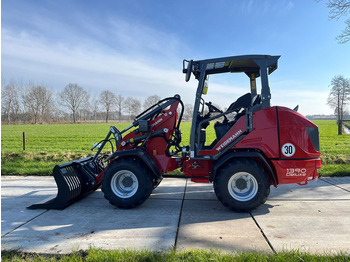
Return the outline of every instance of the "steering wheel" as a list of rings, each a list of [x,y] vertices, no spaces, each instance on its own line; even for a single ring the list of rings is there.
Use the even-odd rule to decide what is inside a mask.
[[[209,110],[209,114],[210,113],[216,112],[223,113],[223,111],[219,109],[210,102],[205,102],[205,106],[206,104]],[[227,117],[225,116],[227,115],[223,115],[224,119],[224,121],[228,121]]]
[[[210,113],[215,112],[223,113],[223,111],[219,109],[210,102],[205,102],[205,105],[207,105]]]

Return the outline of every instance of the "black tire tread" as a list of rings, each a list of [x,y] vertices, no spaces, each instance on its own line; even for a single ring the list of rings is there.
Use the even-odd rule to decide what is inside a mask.
[[[236,159],[231,162],[226,164],[218,170],[217,176],[215,177],[214,186],[214,190],[217,197],[223,205],[235,211],[240,212],[249,212],[264,203],[265,203],[270,192],[270,183],[269,178],[262,166],[258,164],[255,160],[249,159]],[[250,169],[254,169],[258,171],[262,180],[262,187],[266,188],[261,191],[262,194],[258,195],[257,199],[256,199],[255,203],[252,203],[245,206],[241,205],[234,205],[232,201],[233,197],[227,197],[227,193],[221,189],[222,184],[225,184],[224,180],[227,179],[224,174],[228,174],[229,170],[235,169],[236,168],[242,166],[247,167]]]
[[[134,208],[140,205],[146,201],[150,195],[152,191],[153,187],[153,179],[152,175],[149,170],[140,160],[136,159],[136,161],[131,159],[122,159],[116,161],[112,163],[108,170],[105,171],[104,176],[102,180],[102,185],[101,190],[103,191],[105,199],[107,199],[111,205],[117,206],[118,208],[129,209]],[[139,180],[139,185],[145,186],[144,190],[145,193],[136,198],[133,195],[134,198],[131,202],[130,199],[116,199],[116,197],[109,187],[110,182],[109,176],[122,169],[123,165],[127,170],[129,166],[133,169],[140,171],[141,170],[147,170],[143,176],[144,181],[141,184]]]

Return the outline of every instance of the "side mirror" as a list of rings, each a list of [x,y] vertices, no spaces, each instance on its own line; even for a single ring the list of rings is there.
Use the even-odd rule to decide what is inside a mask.
[[[189,81],[191,76],[192,70],[193,59],[192,61],[191,59],[188,63],[186,75],[185,80],[187,82]]]

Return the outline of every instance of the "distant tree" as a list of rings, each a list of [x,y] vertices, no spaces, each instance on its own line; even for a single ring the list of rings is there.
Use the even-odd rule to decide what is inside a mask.
[[[161,98],[157,95],[152,95],[154,96],[150,96],[146,98],[143,104],[143,106],[144,110],[145,110],[150,107],[152,106],[161,100]]]
[[[115,108],[116,96],[115,94],[110,91],[106,90],[99,95],[99,101],[104,109],[105,109],[106,115],[106,123],[108,122],[111,111]]]
[[[343,121],[346,110],[346,106],[350,101],[350,79],[345,79],[344,77],[339,75],[332,78],[331,85],[330,84],[331,90],[327,102],[329,106],[335,110],[335,113],[337,117],[338,133],[338,135],[342,135],[342,131]]]
[[[97,119],[97,115],[99,110],[99,104],[98,99],[94,98],[93,97],[91,101],[92,109],[93,119],[96,123]]]
[[[9,123],[12,121],[16,121],[18,117],[20,110],[19,88],[14,82],[13,82],[10,82],[12,83],[3,86],[1,92],[1,108],[2,114],[5,118],[7,123]],[[12,117],[13,119],[10,118]]]
[[[70,83],[65,87],[63,91],[59,93],[60,101],[63,106],[69,109],[72,113],[73,118],[73,122],[76,123],[78,111],[83,104],[83,103],[87,101],[89,97],[87,92],[81,87],[76,84]]]
[[[49,119],[46,120],[49,120],[50,110],[53,104],[52,93],[52,92],[42,85],[37,85],[37,86],[30,83],[29,84],[27,88],[26,87],[22,95],[23,103],[25,107],[30,113],[33,117],[34,123],[36,123],[40,121],[40,120],[44,120],[45,116]]]
[[[124,100],[125,100],[123,96],[119,94],[116,97],[116,101],[115,99],[116,106],[118,117],[119,123],[121,120],[122,114],[124,107]]]
[[[79,110],[79,116],[81,120],[86,121],[91,119],[91,111],[90,96],[88,93],[87,96],[85,100],[83,101]]]
[[[127,111],[129,116],[129,120],[130,120],[140,113],[141,106],[141,102],[137,99],[136,98],[128,97],[125,101],[125,107]]]
[[[337,20],[341,17],[350,14],[350,1],[348,0],[328,0],[327,3],[328,8],[330,8],[329,17],[332,19],[337,19]],[[348,18],[345,22],[346,26],[344,30],[342,32],[337,38],[338,42],[341,43],[345,43],[349,41],[350,41],[350,18]]]

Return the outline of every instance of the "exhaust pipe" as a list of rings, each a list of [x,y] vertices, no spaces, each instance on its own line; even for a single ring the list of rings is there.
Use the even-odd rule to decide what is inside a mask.
[[[96,190],[99,186],[100,182],[96,182],[98,176],[105,168],[103,164],[94,160],[93,156],[86,158],[55,166],[53,172],[54,177],[58,190],[57,196],[55,198],[48,200],[46,199],[40,202],[27,207],[29,209],[53,209],[62,210],[68,206],[79,200],[89,193]]]

